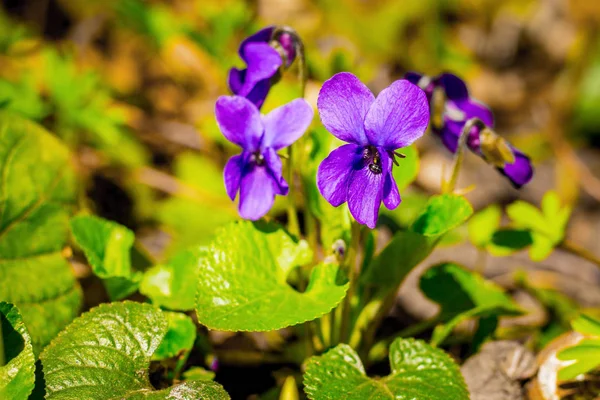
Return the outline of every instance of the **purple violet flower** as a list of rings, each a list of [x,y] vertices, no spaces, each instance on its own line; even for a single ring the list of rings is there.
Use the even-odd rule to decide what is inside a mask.
[[[282,174],[282,163],[277,151],[289,146],[302,136],[310,124],[314,113],[312,107],[303,99],[297,99],[273,110],[268,115],[262,115],[253,103],[241,96],[220,96],[216,103],[216,119],[221,131],[228,140],[242,148],[242,153],[230,158],[224,168],[224,178],[227,194],[233,201],[239,191],[239,212],[243,219],[258,220],[267,213],[274,203],[275,195],[287,195],[289,187]]]
[[[416,84],[424,90],[431,105],[432,119],[435,120],[436,99],[433,93],[437,87],[445,92],[445,101],[443,106],[441,127],[432,125],[432,129],[441,139],[443,143],[452,153],[456,153],[460,136],[466,122],[473,118],[479,118],[485,125],[487,129],[477,125],[472,128],[467,139],[467,146],[475,153],[497,167],[500,172],[507,177],[516,188],[520,188],[531,180],[533,176],[533,167],[530,158],[491,131],[494,125],[493,113],[485,105],[470,97],[466,84],[455,75],[446,73],[433,78],[409,71],[404,77],[410,81]],[[496,157],[490,152],[501,151],[500,157]]]
[[[392,175],[392,164],[396,163],[395,156],[402,156],[394,151],[409,145],[422,136],[426,130],[429,120],[429,111],[426,97],[421,89],[406,80],[398,80],[385,89],[375,98],[371,91],[352,73],[343,72],[335,75],[323,84],[318,97],[318,107],[321,119],[327,130],[339,139],[348,143],[331,152],[318,168],[317,184],[321,193],[329,203],[336,207],[346,202],[353,217],[360,223],[372,228],[376,226],[380,206],[382,201],[388,209],[395,209],[401,201],[397,185]]]
[[[233,68],[229,71],[228,84],[233,93],[247,98],[260,109],[280,68],[284,63],[287,68],[296,57],[295,40],[289,32],[280,32],[277,38],[272,37],[277,29],[273,26],[269,26],[248,37],[241,43],[238,53],[248,66],[244,69]]]

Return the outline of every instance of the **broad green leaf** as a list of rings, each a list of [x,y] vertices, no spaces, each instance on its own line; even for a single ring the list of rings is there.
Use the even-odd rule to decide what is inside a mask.
[[[126,301],[119,303],[103,304],[82,315],[66,328],[44,351],[41,356],[46,384],[46,400],[111,399],[168,399],[172,398],[193,399],[225,399],[229,398],[218,384],[211,382],[194,381],[158,391],[154,390],[149,380],[148,369],[151,357],[156,351],[168,330],[168,323],[162,311],[150,305]]]
[[[557,358],[562,361],[572,361],[569,365],[560,369],[558,372],[558,376],[559,380],[571,380],[580,375],[587,373],[600,366],[600,339],[583,339],[574,346],[564,349],[557,353]]]
[[[135,238],[134,233],[120,224],[90,215],[78,215],[70,220],[71,231],[77,244],[83,251],[97,276],[103,279],[109,296],[113,300],[118,300],[126,297],[137,290],[142,273],[133,271],[131,265],[131,251]]]
[[[514,301],[497,285],[492,282],[486,280],[478,274],[471,272],[453,263],[443,263],[435,266],[427,270],[420,279],[420,288],[427,297],[440,305],[439,321],[447,321],[446,326],[438,327],[431,344],[440,344],[458,323],[466,319],[474,317],[486,317],[506,315],[520,315],[521,311]]]
[[[361,288],[360,293],[373,294],[377,293],[378,297],[385,297],[385,295],[399,286],[408,273],[428,256],[435,246],[436,240],[411,231],[398,231],[387,245],[373,260],[361,275],[359,280]]]
[[[19,308],[32,339],[33,348],[36,353],[77,315],[81,302],[81,293],[69,266],[61,252],[67,241],[69,227],[68,222],[76,201],[76,179],[69,152],[57,139],[37,125],[5,113],[0,113],[0,172],[2,176],[2,187],[0,193],[0,299],[14,304]]]
[[[473,210],[470,204],[464,197],[451,194],[444,194],[442,195],[432,196],[429,200],[425,208],[417,219],[413,224],[411,230],[425,236],[439,236],[458,226],[471,216]]]
[[[549,191],[544,195],[540,210],[528,203],[521,201],[517,201],[511,204],[507,208],[507,213],[516,227],[531,230],[531,238],[533,242],[530,249],[530,256],[533,261],[541,261],[548,257],[556,245],[557,245],[564,239],[566,227],[571,213],[571,207],[567,206],[562,206],[557,193],[553,191]]]
[[[243,222],[227,225],[219,231],[199,269],[196,311],[200,323],[212,329],[232,331],[264,331],[273,330],[315,319],[327,313],[341,301],[345,295],[348,285],[338,283],[339,266],[326,264],[317,265],[312,271],[307,289],[301,294],[286,283],[287,274],[295,266],[311,261],[312,255],[305,242],[297,242],[280,227],[259,223]]]
[[[573,330],[583,334],[595,336],[600,336],[600,321],[582,313],[580,316],[573,320],[571,324],[572,324]]]
[[[35,358],[30,336],[24,323],[21,315],[16,307],[10,303],[0,302],[0,398],[6,400],[17,400],[26,399],[33,389],[35,380]]]
[[[493,233],[491,240],[487,247],[488,251],[492,254],[498,256],[506,256],[532,245],[533,241],[532,234],[528,230],[520,229],[502,228]]]
[[[399,166],[393,166],[392,173],[400,191],[404,190],[407,187],[416,179],[419,169],[419,156],[416,147],[414,145],[400,149],[399,152],[406,156],[403,158],[397,158]]]
[[[204,247],[199,247],[186,250],[180,251],[164,264],[154,266],[145,272],[140,287],[140,292],[151,299],[154,304],[166,308],[174,310],[194,310],[197,284],[196,278],[198,269],[203,257],[204,252],[206,251]]]
[[[501,208],[497,205],[491,205],[472,216],[468,223],[468,233],[470,241],[476,246],[482,248],[486,246],[492,239],[494,234],[499,227],[502,214]]]
[[[339,345],[320,356],[313,357],[309,360],[304,377],[305,392],[310,400],[361,400],[365,399],[378,400],[390,399],[397,400],[425,399],[432,400],[469,400],[469,394],[457,364],[442,350],[434,348],[419,340],[409,339],[397,339],[391,345],[389,351],[391,374],[378,380],[366,376],[364,367],[358,356],[350,346],[343,344]]]
[[[168,322],[168,329],[160,345],[152,357],[153,360],[161,360],[177,356],[180,352],[189,352],[193,346],[196,338],[196,326],[190,317],[184,314],[175,312],[163,312]]]

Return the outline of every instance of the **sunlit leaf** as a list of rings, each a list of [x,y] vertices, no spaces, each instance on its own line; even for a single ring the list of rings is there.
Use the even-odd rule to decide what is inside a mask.
[[[228,399],[229,397],[217,383],[205,381],[195,381],[156,391],[150,382],[148,372],[151,357],[156,351],[168,330],[167,320],[160,310],[149,305],[130,302],[102,304],[84,314],[67,327],[44,351],[41,356],[46,384],[46,399],[52,400],[87,399],[154,399],[158,400],[174,398],[189,400],[196,399]]]
[[[0,301],[0,398],[7,400],[17,400],[26,399],[31,392],[34,386],[35,378],[34,374],[35,368],[35,359],[30,336],[20,314],[18,309],[12,304]]]
[[[403,154],[406,158],[397,158],[399,165],[397,166],[393,166],[392,173],[395,180],[398,186],[399,191],[403,190],[411,184],[416,179],[419,169],[419,156],[416,148],[413,144],[398,151]]]
[[[499,226],[502,214],[501,208],[497,205],[491,205],[473,215],[468,222],[468,232],[470,241],[477,247],[485,247],[492,239],[495,232]]]
[[[464,197],[450,194],[444,194],[442,195],[432,196],[429,200],[425,208],[417,219],[413,224],[411,230],[425,236],[438,236],[443,234],[463,223],[473,212],[471,205]]]
[[[457,364],[443,351],[432,347],[421,341],[412,339],[397,339],[390,346],[389,353],[391,368],[390,375],[377,379],[370,378],[366,375],[364,367],[358,356],[350,346],[342,344],[328,351],[324,355],[310,358],[304,377],[305,392],[310,400],[332,400],[393,399],[404,400],[415,399],[446,400],[469,400],[469,394]]]
[[[286,282],[287,275],[293,267],[309,262],[312,258],[312,254],[305,242],[297,242],[280,227],[259,223],[241,222],[232,224],[220,230],[202,262],[198,274],[198,288],[196,310],[199,322],[212,329],[235,331],[264,331],[278,329],[314,319],[328,312],[342,300],[347,290],[347,284],[338,283],[339,266],[329,264],[321,264],[313,268],[305,293],[299,293]]]

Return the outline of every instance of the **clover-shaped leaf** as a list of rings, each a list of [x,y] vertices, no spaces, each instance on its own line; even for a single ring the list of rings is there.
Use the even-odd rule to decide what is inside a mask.
[[[391,374],[378,380],[368,377],[358,356],[350,346],[343,344],[339,345],[320,356],[313,357],[309,360],[304,377],[305,392],[310,400],[347,400],[378,399],[406,400],[413,399],[444,400],[469,400],[469,394],[459,368],[449,356],[441,350],[432,347],[420,340],[408,339],[397,339],[391,345],[389,351]]]
[[[530,204],[523,201],[517,201],[509,205],[506,211],[516,227],[526,229],[531,232],[531,238],[533,242],[530,249],[530,258],[535,261],[543,261],[564,238],[566,228],[572,209],[568,206],[563,206],[557,193],[553,191],[549,191],[544,195],[540,209]]]
[[[31,392],[34,386],[35,378],[34,374],[35,370],[35,358],[30,336],[18,310],[14,305],[4,302],[0,302],[0,398],[7,400],[18,400],[25,399]]]
[[[48,400],[93,399],[184,399],[228,399],[229,397],[219,385],[213,382],[203,381],[186,382],[166,389],[156,391],[150,382],[148,372],[151,357],[159,347],[168,329],[168,323],[162,311],[150,305],[125,301],[120,303],[103,304],[91,310],[75,320],[48,345],[41,356]]]
[[[570,361],[570,365],[564,367],[558,371],[558,378],[561,380],[571,380],[600,366],[600,321],[581,313],[580,316],[573,320],[571,324],[574,330],[588,337],[581,340],[575,345],[562,350],[557,354],[557,358],[562,361]]]
[[[476,247],[485,248],[491,241],[494,234],[500,225],[502,214],[501,208],[497,205],[491,205],[473,215],[468,222],[468,231],[469,239]]]
[[[109,296],[113,300],[118,300],[128,296],[137,290],[142,273],[132,270],[130,251],[135,239],[134,233],[120,224],[90,215],[80,215],[71,219],[70,224],[72,233],[77,244],[83,251],[92,267],[95,274],[103,280]]]
[[[81,302],[81,291],[62,252],[68,237],[68,221],[76,201],[76,183],[75,174],[68,150],[53,136],[35,124],[5,113],[0,113],[0,170],[2,174],[2,187],[0,194],[0,299],[14,304],[18,307],[32,338],[32,344],[36,353],[77,315]]]
[[[451,333],[452,329],[462,321],[469,318],[480,317],[491,318],[503,315],[518,315],[523,312],[510,297],[500,287],[477,274],[451,263],[444,263],[432,267],[423,274],[420,281],[420,288],[427,297],[440,305],[440,311],[438,319],[447,323],[437,327],[434,332],[431,343],[435,345],[439,344]]]
[[[291,268],[310,262],[312,254],[305,242],[295,240],[280,227],[261,223],[240,222],[226,226],[220,230],[202,262],[198,274],[198,286],[196,310],[199,322],[212,329],[235,331],[264,331],[273,330],[315,319],[325,314],[338,305],[345,295],[348,285],[338,282],[339,266],[329,264],[321,264],[314,267],[306,291],[302,294],[285,282]]]

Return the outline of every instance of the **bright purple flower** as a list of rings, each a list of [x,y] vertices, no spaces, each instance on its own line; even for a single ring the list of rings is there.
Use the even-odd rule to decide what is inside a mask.
[[[261,107],[280,68],[285,63],[286,67],[292,63],[296,55],[294,39],[290,33],[286,32],[279,33],[277,38],[272,37],[276,31],[274,26],[269,26],[246,38],[241,44],[239,50],[239,55],[247,63],[247,68],[243,69],[232,68],[229,73],[228,84],[234,94],[245,97],[254,103],[257,107]]]
[[[274,203],[275,195],[287,195],[288,185],[282,174],[282,164],[277,151],[289,146],[302,136],[312,121],[313,111],[310,105],[303,99],[297,99],[272,111],[267,115],[262,115],[253,103],[241,96],[221,96],[216,103],[216,118],[221,131],[229,141],[238,145],[243,149],[242,153],[229,159],[224,169],[224,179],[227,193],[233,201],[240,192],[239,213],[244,219],[258,220],[267,213]]]
[[[320,164],[317,175],[317,184],[321,193],[329,203],[336,207],[347,201],[351,213],[358,222],[372,228],[376,226],[380,206],[382,201],[388,209],[395,209],[401,201],[397,185],[392,175],[392,164],[396,163],[395,150],[410,145],[426,131],[429,119],[429,111],[426,97],[420,89],[406,80],[398,80],[385,89],[375,98],[369,89],[354,75],[344,72],[335,75],[325,82],[319,94],[318,105],[321,120],[327,130],[339,139],[348,143],[331,152],[327,158]]]
[[[457,150],[459,138],[466,122],[473,118],[479,118],[488,128],[493,128],[494,124],[493,113],[483,104],[470,97],[466,84],[459,78],[452,74],[446,73],[433,78],[411,72],[406,74],[405,78],[418,85],[424,90],[430,102],[433,115],[435,108],[435,101],[434,92],[437,87],[445,92],[445,102],[443,106],[442,127],[432,126],[433,130],[441,139],[444,145],[454,154]],[[488,161],[494,163],[500,172],[506,176],[515,187],[519,188],[529,182],[533,175],[533,167],[531,161],[526,155],[504,140],[500,141],[506,144],[507,150],[511,152],[514,162],[508,162],[498,165],[491,160],[486,159],[485,150],[482,146],[482,136],[486,130],[474,125],[467,138],[467,145],[472,151]]]

